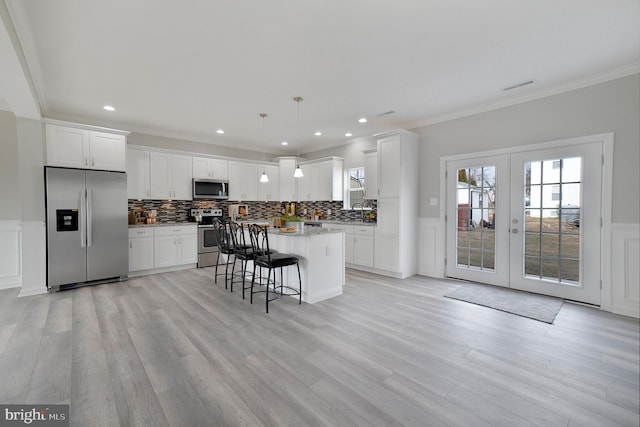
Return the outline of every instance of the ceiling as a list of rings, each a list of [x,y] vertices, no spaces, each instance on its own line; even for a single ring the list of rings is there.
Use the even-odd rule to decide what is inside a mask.
[[[310,152],[399,127],[410,128],[511,104],[637,72],[640,68],[640,0],[397,0],[393,1],[337,0],[248,0],[236,1],[202,0],[168,1],[146,0],[4,0],[18,35],[43,116],[163,136],[276,153]],[[502,88],[533,80],[533,84],[507,91]],[[291,99],[297,95],[305,98],[299,105]],[[108,104],[117,109],[107,113],[102,107]],[[267,113],[264,128],[259,113]],[[360,117],[367,117],[368,123],[357,123]]]

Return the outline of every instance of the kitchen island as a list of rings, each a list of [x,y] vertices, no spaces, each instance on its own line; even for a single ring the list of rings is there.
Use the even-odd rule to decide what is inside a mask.
[[[278,252],[296,255],[299,259],[300,270],[302,283],[302,300],[307,303],[316,303],[342,294],[345,281],[344,247],[345,243],[344,232],[340,230],[332,230],[315,227],[306,227],[303,231],[285,232],[275,231],[279,229],[269,229],[268,233],[270,248]],[[298,288],[298,277],[296,267],[286,267],[284,271],[284,284],[294,288]],[[265,269],[262,274],[266,276]],[[248,268],[254,268],[250,264]]]

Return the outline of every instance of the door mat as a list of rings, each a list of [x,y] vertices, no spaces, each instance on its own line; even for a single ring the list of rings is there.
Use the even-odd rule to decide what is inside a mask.
[[[487,307],[543,322],[552,324],[563,303],[562,299],[496,286],[473,283],[464,285],[445,295],[446,297],[463,301]]]

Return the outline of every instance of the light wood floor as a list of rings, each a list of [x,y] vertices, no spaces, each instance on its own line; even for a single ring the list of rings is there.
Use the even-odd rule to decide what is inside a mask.
[[[318,304],[298,306],[294,300],[275,301],[266,315],[261,298],[251,306],[239,293],[225,291],[221,281],[214,286],[209,268],[136,278],[123,283],[96,286],[40,296],[17,298],[18,289],[0,290],[0,403],[70,403],[72,426],[355,426],[533,426],[639,426],[639,321],[566,302],[552,325],[446,298],[442,295],[459,286],[456,282],[419,277],[397,280],[349,270],[344,295]]]

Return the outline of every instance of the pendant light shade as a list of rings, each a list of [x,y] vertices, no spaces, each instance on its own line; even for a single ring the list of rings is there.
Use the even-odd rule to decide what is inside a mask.
[[[293,98],[294,102],[298,103],[297,104],[297,126],[298,148],[298,156],[296,157],[299,157],[299,146],[300,142],[299,133],[299,107],[300,103],[303,99],[302,97],[298,96]],[[294,178],[300,178],[304,176],[304,175],[298,163],[297,166],[294,172]]]
[[[262,119],[262,135],[263,155],[263,161],[265,161],[265,149],[264,144],[265,146],[264,140],[265,142],[264,133],[264,123],[265,119],[268,115],[265,113],[260,113],[259,115]],[[268,183],[269,179],[267,175],[265,170],[263,170],[263,172],[259,180],[260,183]]]

